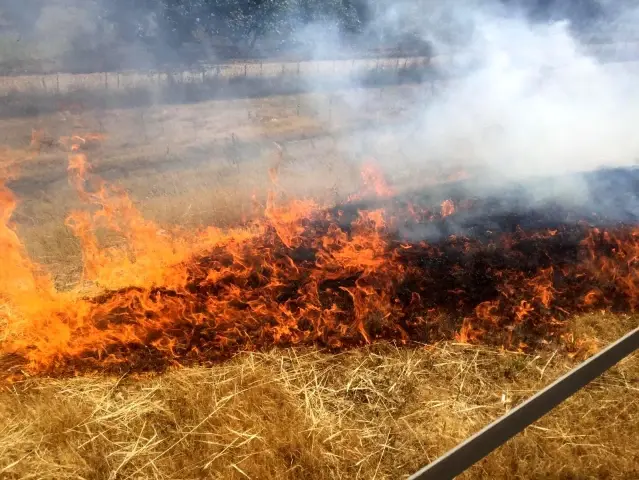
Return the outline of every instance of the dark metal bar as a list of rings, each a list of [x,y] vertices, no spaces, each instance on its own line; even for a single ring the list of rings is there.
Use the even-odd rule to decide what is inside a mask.
[[[538,393],[433,462],[412,475],[408,480],[447,480],[455,477],[544,415],[593,380],[623,359],[639,349],[639,328],[637,328],[572,370]]]

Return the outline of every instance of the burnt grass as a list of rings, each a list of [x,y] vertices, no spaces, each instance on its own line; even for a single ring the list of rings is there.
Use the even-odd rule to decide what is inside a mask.
[[[60,358],[50,373],[60,375],[86,370],[113,373],[163,371],[171,365],[207,364],[223,360],[242,350],[256,350],[295,345],[313,345],[333,351],[359,346],[380,339],[406,345],[450,339],[465,328],[469,340],[515,348],[534,349],[559,338],[570,316],[591,311],[631,312],[637,307],[637,294],[627,289],[618,278],[637,276],[637,260],[629,262],[620,258],[619,244],[636,248],[635,222],[611,219],[592,209],[572,209],[553,202],[520,209],[515,201],[490,197],[469,199],[453,214],[442,218],[433,202],[416,215],[399,214],[408,201],[399,197],[387,202],[388,226],[380,232],[385,244],[382,267],[367,270],[317,262],[320,257],[331,256],[331,247],[319,247],[318,239],[328,236],[336,227],[348,237],[375,229],[355,220],[362,205],[346,205],[305,221],[304,230],[296,247],[286,247],[273,229],[242,246],[241,263],[227,251],[219,248],[193,259],[188,266],[188,285],[183,292],[163,288],[111,291],[90,300],[97,306],[117,302],[119,296],[134,293],[147,300],[125,303],[94,323],[102,333],[125,323],[135,328],[143,318],[146,326],[138,331],[139,342],[123,343],[115,340],[75,358]],[[160,304],[167,300],[178,300],[189,306],[166,322],[166,311],[144,309],[149,299]],[[160,337],[176,340],[171,354],[153,345]],[[602,258],[615,263],[616,275],[605,271]],[[208,271],[226,272],[214,282],[206,281]],[[148,327],[150,321],[157,320],[158,328]],[[334,309],[327,318],[319,313]],[[288,326],[283,334],[280,328],[284,322]]]

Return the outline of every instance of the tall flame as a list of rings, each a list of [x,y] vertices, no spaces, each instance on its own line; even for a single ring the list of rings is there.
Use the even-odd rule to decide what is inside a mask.
[[[504,234],[485,240],[452,236],[437,245],[399,241],[393,226],[401,221],[426,222],[443,221],[456,213],[452,200],[443,202],[438,215],[412,208],[400,220],[381,210],[361,211],[351,220],[342,212],[332,212],[309,200],[280,201],[275,191],[269,195],[263,218],[237,229],[167,230],[144,218],[125,191],[92,176],[84,145],[100,138],[72,136],[58,142],[67,148],[69,181],[87,208],[70,214],[66,223],[81,242],[84,263],[83,280],[99,288],[99,295],[88,296],[80,289],[58,292],[46,272],[29,259],[11,221],[17,200],[6,186],[0,183],[0,250],[5,264],[0,271],[0,359],[9,355],[20,359],[20,368],[31,373],[72,373],[85,370],[158,369],[174,364],[222,359],[241,349],[315,343],[335,348],[371,342],[378,338],[423,342],[449,334],[444,319],[452,319],[458,341],[494,341],[518,348],[558,332],[569,314],[601,308],[634,311],[639,307],[639,228],[624,228],[612,231],[566,226],[558,229]],[[369,164],[363,171],[366,194],[390,195],[392,190]],[[122,244],[102,246],[96,233],[102,227],[119,233]],[[552,246],[561,241],[570,241],[571,256]],[[276,188],[279,167],[270,171]],[[530,250],[539,253],[532,262]]]

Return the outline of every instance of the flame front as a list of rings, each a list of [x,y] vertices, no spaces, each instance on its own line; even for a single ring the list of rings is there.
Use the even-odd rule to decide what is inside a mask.
[[[97,286],[101,293],[89,297],[79,289],[60,293],[46,273],[29,259],[10,221],[16,202],[11,190],[0,184],[0,247],[5,265],[0,271],[0,356],[16,358],[27,373],[69,374],[85,371],[161,370],[171,365],[220,360],[238,351],[279,346],[315,344],[335,349],[364,344],[380,339],[427,342],[454,335],[461,341],[488,341],[519,349],[558,334],[570,314],[595,310],[635,311],[638,306],[639,228],[605,231],[568,225],[559,229],[496,235],[484,240],[452,236],[436,244],[400,241],[394,225],[407,221],[422,223],[442,221],[464,207],[448,200],[441,204],[441,214],[408,210],[404,219],[380,210],[359,211],[353,219],[343,212],[333,212],[307,200],[278,204],[274,192],[269,197],[263,218],[235,230],[165,231],[143,217],[125,192],[89,175],[90,167],[83,146],[88,139],[73,136],[60,142],[69,149],[69,180],[88,209],[70,214],[66,223],[81,241],[84,265],[83,282]],[[365,188],[385,197],[393,192],[369,164],[363,171]],[[95,235],[98,228],[112,229],[122,236],[124,244],[104,249]]]

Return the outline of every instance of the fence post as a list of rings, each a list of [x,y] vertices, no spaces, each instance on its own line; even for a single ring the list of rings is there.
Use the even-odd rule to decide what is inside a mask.
[[[433,462],[411,476],[408,480],[445,480],[452,479],[463,472],[544,415],[623,359],[639,349],[639,327],[584,362],[512,410]]]

